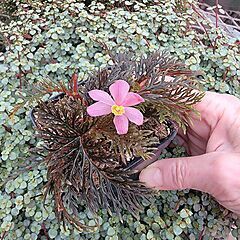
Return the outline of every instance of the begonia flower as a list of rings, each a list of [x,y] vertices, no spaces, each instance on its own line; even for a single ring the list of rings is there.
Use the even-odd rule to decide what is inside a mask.
[[[87,108],[87,112],[90,116],[95,117],[102,116],[110,114],[114,114],[114,119],[113,121],[116,128],[118,134],[126,134],[128,131],[129,121],[137,125],[143,125],[143,115],[138,109],[131,107],[141,103],[145,100],[138,94],[133,92],[129,92],[130,86],[126,81],[122,80],[118,80],[110,86],[109,89],[111,96],[106,92],[101,90],[92,90],[88,92],[90,97],[97,102],[91,105]]]

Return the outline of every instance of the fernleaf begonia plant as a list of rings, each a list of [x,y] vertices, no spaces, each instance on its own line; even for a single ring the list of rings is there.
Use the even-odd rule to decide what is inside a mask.
[[[137,170],[132,167],[139,161],[151,161],[156,158],[156,151],[165,148],[172,138],[172,131],[176,131],[176,126],[185,126],[190,118],[190,114],[194,109],[194,104],[200,101],[203,96],[202,92],[198,91],[198,83],[193,72],[187,69],[183,64],[163,53],[156,52],[138,61],[129,55],[120,54],[113,57],[114,64],[91,74],[87,80],[79,80],[76,84],[77,74],[73,75],[75,81],[68,88],[62,83],[45,82],[35,89],[38,96],[56,91],[61,93],[45,102],[41,101],[32,111],[32,118],[40,139],[44,141],[44,147],[35,149],[35,153],[41,156],[48,169],[48,182],[45,188],[45,198],[48,193],[53,193],[56,207],[56,213],[60,221],[67,220],[80,230],[90,230],[79,221],[76,216],[81,200],[84,200],[92,212],[96,214],[99,209],[104,208],[117,213],[121,217],[121,210],[125,209],[137,217],[142,208],[141,199],[148,201],[153,192],[136,179]]]

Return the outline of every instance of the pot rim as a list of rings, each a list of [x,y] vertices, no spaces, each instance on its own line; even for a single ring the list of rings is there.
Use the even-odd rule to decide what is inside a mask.
[[[30,114],[29,113],[31,121],[34,127],[36,127],[35,117],[34,114],[36,112],[36,108],[39,106],[35,106],[35,107],[31,109]],[[66,94],[64,93],[60,93],[56,95],[51,97],[47,100],[44,102],[48,103],[47,102],[56,100],[60,97],[62,97]]]

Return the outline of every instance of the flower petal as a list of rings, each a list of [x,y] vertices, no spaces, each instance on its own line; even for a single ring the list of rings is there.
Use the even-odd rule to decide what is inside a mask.
[[[93,117],[106,115],[110,113],[111,113],[111,106],[101,102],[97,102],[93,104],[88,107],[87,108],[87,113],[91,116]]]
[[[143,123],[143,115],[139,110],[132,107],[125,107],[124,110],[125,108],[125,112],[124,114],[129,120],[130,121],[136,124],[137,125],[142,125]]]
[[[128,118],[124,115],[120,115],[122,116],[115,116],[113,122],[114,120],[114,124],[116,128],[117,132],[119,135],[126,134],[128,131],[128,127],[129,123]]]
[[[111,106],[115,104],[113,100],[110,95],[106,92],[101,90],[92,90],[88,92],[89,95],[93,100],[102,102],[108,105],[112,105]]]
[[[138,94],[133,92],[129,92],[126,97],[122,105],[127,107],[129,106],[133,106],[138,104],[144,102],[144,99]]]
[[[130,87],[130,86],[126,81],[122,80],[117,80],[116,82],[112,84],[109,88],[110,92],[114,99],[116,104],[121,106],[126,97],[129,91]]]

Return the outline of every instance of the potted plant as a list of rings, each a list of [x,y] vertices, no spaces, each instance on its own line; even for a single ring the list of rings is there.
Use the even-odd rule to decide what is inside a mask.
[[[186,68],[184,64],[180,63],[165,53],[156,52],[146,57],[142,56],[139,60],[135,59],[132,54],[118,54],[112,58],[113,64],[94,73],[85,80],[79,81],[75,72],[67,88],[63,83],[43,82],[38,90],[43,93],[59,92],[61,93],[45,102],[41,101],[31,112],[31,117],[38,133],[39,138],[43,140],[44,155],[43,159],[47,165],[48,175],[48,182],[45,187],[45,196],[49,193],[53,193],[57,215],[60,221],[65,219],[81,230],[89,230],[91,229],[78,221],[77,216],[80,201],[84,200],[93,213],[97,213],[98,209],[105,208],[116,213],[121,217],[121,209],[125,209],[136,216],[141,209],[141,199],[148,199],[154,192],[146,187],[138,180],[138,174],[140,170],[159,158],[161,151],[168,146],[175,136],[179,127],[184,128],[190,121],[190,115],[194,110],[194,105],[202,99],[203,93],[198,90],[198,82],[194,73]],[[42,149],[36,149],[37,153]]]

